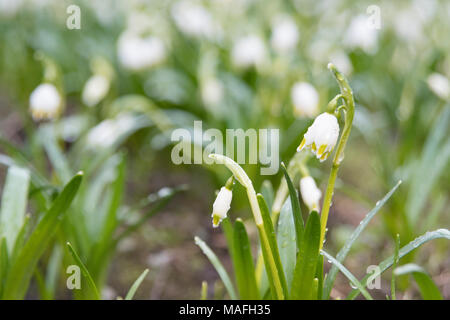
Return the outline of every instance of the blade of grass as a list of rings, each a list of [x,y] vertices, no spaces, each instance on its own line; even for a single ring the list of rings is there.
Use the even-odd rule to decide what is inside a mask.
[[[255,271],[251,249],[247,233],[244,224],[241,219],[237,219],[234,224],[234,234],[233,239],[235,255],[235,262],[234,260],[236,281],[240,297],[240,299],[247,300],[252,300],[259,299],[259,294],[256,282]]]
[[[195,242],[200,248],[210,261],[215,268],[219,275],[229,295],[232,300],[237,300],[237,296],[234,288],[229,276],[227,272],[218,258],[205,242],[198,237],[195,237]]]
[[[319,252],[328,259],[330,263],[337,266],[337,267],[347,278],[353,285],[359,289],[366,299],[370,300],[374,300],[364,287],[352,273],[346,268],[336,259],[324,251],[322,250]]]
[[[291,292],[290,299],[301,300],[308,300],[315,299],[318,297],[313,295],[313,287],[319,253],[320,239],[320,219],[317,211],[312,211],[308,218],[303,236],[297,257],[296,267],[295,267]]]
[[[260,208],[263,221],[264,228],[267,235],[269,247],[272,256],[274,261],[276,274],[272,274],[272,279],[279,279],[275,281],[275,286],[279,282],[283,291],[284,298],[287,299],[288,295],[286,280],[278,249],[278,246],[275,232],[274,227],[272,223],[271,216],[267,205],[264,198],[261,194],[257,194],[258,204]],[[268,267],[266,264],[266,271]]]
[[[28,192],[29,188],[30,174],[28,170],[14,166],[9,167],[3,192],[2,197],[0,217],[0,238],[5,237],[9,251],[12,252],[17,237],[24,222],[25,218],[27,203]]]
[[[150,269],[145,269],[143,273],[138,277],[131,287],[127,294],[125,298],[125,300],[132,300],[136,292],[146,276],[148,274],[149,270]]]
[[[450,231],[446,229],[438,229],[434,231],[427,232],[423,235],[418,237],[400,249],[398,256],[400,259],[408,254],[412,251],[418,248],[422,245],[432,240],[437,239],[445,239],[450,240]],[[378,265],[380,269],[380,274],[386,270],[393,265],[395,256],[393,255],[388,258],[384,260]],[[347,297],[350,300],[355,299],[359,295],[360,291],[359,289],[353,289]],[[361,281],[361,283],[364,287],[367,285],[367,281],[370,275],[366,275]]]
[[[291,202],[288,198],[282,207],[278,221],[277,240],[278,246],[281,262],[285,275],[287,284],[288,292],[290,292],[292,284],[293,275],[295,267],[296,261],[296,236]]]
[[[398,276],[402,275],[411,274],[416,282],[418,286],[423,299],[426,300],[444,300],[438,288],[432,279],[426,271],[421,267],[415,264],[406,264],[395,269],[394,273]]]
[[[304,224],[300,207],[300,204],[298,196],[293,184],[288,174],[284,163],[281,163],[281,168],[284,174],[287,183],[290,196],[291,203],[294,222],[296,233],[297,246],[297,250],[299,250],[302,237],[304,230]]]
[[[394,262],[392,270],[391,281],[391,298],[392,300],[396,300],[395,285],[395,270],[397,266],[398,262],[398,256],[400,248],[400,237],[398,233],[396,236],[395,245]]]
[[[61,218],[69,207],[76,195],[84,174],[80,172],[72,178],[55,200],[50,208],[45,214],[38,224],[21,250],[16,259],[12,262],[10,270],[8,273],[3,295],[3,299],[22,299],[26,293],[29,283],[39,259],[47,247],[52,238],[55,234],[59,225]]]
[[[208,286],[207,282],[205,281],[202,282],[201,291],[201,296],[200,300],[207,300]]]
[[[336,257],[337,261],[341,263],[343,262],[350,250],[353,245],[362,232],[366,227],[374,216],[378,213],[381,208],[387,201],[397,189],[400,185],[402,181],[399,181],[375,206],[365,217],[347,240],[342,248],[338,253]],[[331,291],[332,287],[334,283],[338,270],[337,266],[333,264],[325,279],[325,282],[323,292],[323,299],[328,301]]]
[[[90,286],[93,293],[93,298],[97,300],[100,300],[101,298],[96,285],[92,277],[87,268],[70,243],[71,242],[67,242],[66,244],[72,256],[76,263],[80,268],[83,274],[86,278],[89,285]]]

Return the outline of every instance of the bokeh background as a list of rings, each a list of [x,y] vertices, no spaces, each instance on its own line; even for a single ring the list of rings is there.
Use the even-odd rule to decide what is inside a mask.
[[[212,229],[210,216],[216,190],[224,184],[229,174],[222,167],[205,165],[175,165],[171,159],[171,131],[179,127],[192,130],[193,120],[203,120],[203,128],[280,128],[280,159],[288,164],[308,126],[339,90],[326,67],[330,60],[348,77],[355,94],[356,115],[331,210],[326,248],[335,254],[351,231],[382,196],[400,180],[404,183],[371,224],[346,261],[346,265],[358,278],[364,275],[368,265],[376,264],[393,253],[395,235],[399,233],[403,245],[429,229],[449,228],[450,90],[450,2],[434,0],[397,1],[236,0],[124,1],[0,0],[0,126],[2,161],[11,155],[10,145],[14,145],[39,174],[56,186],[61,186],[65,180],[63,172],[75,173],[96,161],[88,181],[92,182],[106,160],[96,157],[105,150],[110,160],[122,154],[127,156],[123,208],[129,208],[151,193],[166,187],[187,186],[187,190],[178,193],[163,210],[120,243],[110,265],[103,292],[105,299],[122,295],[145,267],[151,271],[136,296],[142,299],[199,299],[201,280],[209,281],[211,296],[222,297],[223,293],[217,274],[193,241],[195,234],[207,241],[227,267],[231,267],[223,233]],[[450,260],[448,242],[438,240],[423,247],[415,254],[404,259],[403,263],[413,261],[425,268],[439,287],[445,298],[450,298]],[[35,121],[30,112],[30,94],[42,82],[52,82],[58,89],[65,105],[60,117],[47,121]],[[242,188],[237,187],[230,215],[251,221],[251,214]],[[308,165],[321,190],[325,189],[330,163],[311,160]],[[259,165],[245,165],[258,191],[265,179],[277,188],[282,175],[259,176]],[[402,298],[420,298],[414,284],[403,278],[399,288]],[[66,11],[71,4],[80,7],[80,29],[68,29],[67,20],[74,13]],[[47,142],[54,138],[68,165],[61,171]],[[351,289],[347,281],[339,277],[332,297],[344,297]],[[374,290],[374,297],[384,298],[389,289],[390,276],[386,274],[380,290]],[[90,210],[94,216],[101,202],[101,192]],[[0,179],[2,186],[7,167],[1,166]],[[38,297],[35,283],[28,297]],[[68,294],[61,290],[55,297],[65,298]],[[256,235],[248,223],[250,237]],[[36,209],[31,203],[29,210],[33,214]]]

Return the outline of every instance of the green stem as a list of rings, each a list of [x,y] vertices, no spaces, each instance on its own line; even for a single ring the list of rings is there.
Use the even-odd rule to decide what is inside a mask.
[[[327,222],[333,194],[334,187],[340,165],[344,157],[344,150],[351,130],[354,114],[354,100],[352,91],[346,78],[336,69],[334,65],[330,63],[328,67],[336,79],[339,85],[341,93],[340,98],[344,99],[345,107],[345,123],[334,157],[326,191],[323,203],[321,217],[321,228],[320,249],[322,249],[325,235]],[[335,99],[332,100],[336,102]]]

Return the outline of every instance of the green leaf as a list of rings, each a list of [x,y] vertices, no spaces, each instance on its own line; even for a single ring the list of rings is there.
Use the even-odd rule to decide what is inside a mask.
[[[269,281],[273,281],[274,288],[279,299],[286,299],[288,295],[286,280],[279,253],[278,248],[275,231],[272,222],[269,210],[264,198],[260,193],[257,197],[258,204],[260,208],[263,222],[264,233],[260,233],[261,239],[261,247],[266,269],[268,272]],[[264,238],[263,234],[267,234],[267,244]],[[283,298],[280,294],[280,288],[282,290]]]
[[[205,242],[198,237],[195,237],[195,242],[200,248],[210,261],[215,268],[219,275],[226,288],[229,295],[232,300],[237,300],[237,296],[234,288],[229,276],[227,272],[218,258]]]
[[[29,283],[39,259],[47,247],[56,232],[61,219],[64,214],[72,202],[76,194],[81,183],[83,174],[78,172],[64,188],[52,204],[51,208],[47,211],[34,230],[16,258],[12,261],[10,270],[7,277],[3,295],[3,299],[22,299],[26,293]]]
[[[415,239],[400,249],[398,256],[400,259],[408,254],[412,251],[418,248],[425,243],[435,239],[441,239],[439,238],[450,240],[450,231],[446,229],[438,229],[434,231],[427,232],[423,235]],[[380,274],[386,270],[393,265],[394,261],[395,255],[393,255],[383,261],[378,265],[380,269]],[[355,299],[359,295],[360,291],[359,289],[353,289],[350,293],[346,299]],[[361,282],[363,286],[367,286],[367,281],[370,275],[366,275]]]
[[[314,211],[309,215],[297,257],[296,268],[295,266],[291,294],[291,299],[300,300],[308,300],[315,299],[318,297],[313,295],[313,284],[316,272],[316,268],[319,255],[320,235],[320,220],[318,212]]]
[[[376,206],[368,213],[358,226],[353,232],[337,255],[336,260],[342,263],[346,257],[354,243],[371,220],[392,195],[397,189],[401,183],[400,180],[381,200],[377,202]],[[338,270],[337,266],[334,263],[327,275],[325,280],[323,292],[323,299],[328,301],[331,291],[332,287],[334,283]]]
[[[29,188],[30,174],[28,170],[13,166],[8,169],[8,171],[2,197],[0,217],[0,238],[5,237],[9,251],[12,252],[18,234],[24,222],[25,218],[27,203],[28,192]]]
[[[391,298],[392,300],[396,300],[395,287],[395,272],[394,272],[397,266],[399,258],[398,257],[399,252],[400,248],[400,237],[398,233],[396,236],[395,243],[394,262],[393,267],[393,271],[391,277]]]
[[[83,274],[86,278],[88,283],[93,293],[92,299],[93,298],[97,300],[100,300],[101,298],[96,285],[92,277],[87,268],[72,246],[68,241],[66,244],[72,256],[76,263],[80,268]]]
[[[290,197],[295,228],[296,232],[297,246],[297,250],[299,250],[302,237],[304,230],[304,224],[300,207],[300,204],[297,192],[288,174],[284,163],[281,163],[281,168],[283,172],[288,186]]]
[[[273,203],[274,199],[274,192],[272,184],[270,181],[271,180],[264,180],[261,187],[261,193],[266,200],[267,202],[267,206],[270,208],[272,208]]]
[[[246,230],[244,224],[241,219],[237,219],[234,224],[234,237],[233,235],[234,243],[235,259],[234,263],[237,287],[240,295],[240,299],[249,300],[259,299],[259,294],[256,282],[255,271],[252,254],[251,253],[251,248]]]
[[[201,291],[201,295],[200,300],[207,300],[208,290],[208,283],[206,281],[202,281]]]
[[[296,236],[291,202],[288,198],[282,207],[278,221],[277,238],[278,247],[282,266],[285,274],[288,290],[290,292],[292,284],[293,275],[295,267],[296,261],[296,253],[297,249],[296,244]]]
[[[364,287],[352,273],[346,268],[336,259],[327,253],[325,251],[321,250],[321,254],[325,256],[329,261],[331,263],[337,267],[349,280],[352,284],[354,286],[358,288],[364,296],[365,298],[369,300],[373,300],[373,299],[370,294],[366,291]]]
[[[0,298],[2,295],[4,285],[4,281],[6,277],[9,267],[9,259],[7,245],[5,237],[4,237],[0,239]]]
[[[137,290],[141,284],[148,273],[149,271],[149,269],[145,269],[144,271],[137,279],[133,284],[127,294],[125,298],[125,300],[132,300]]]
[[[401,275],[412,274],[418,286],[423,299],[426,300],[444,300],[438,288],[432,279],[426,271],[421,267],[415,264],[406,264],[395,269],[395,275],[399,276]]]

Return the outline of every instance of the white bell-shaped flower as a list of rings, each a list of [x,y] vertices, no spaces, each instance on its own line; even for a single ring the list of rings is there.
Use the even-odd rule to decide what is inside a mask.
[[[339,134],[339,126],[336,116],[326,112],[321,114],[315,119],[313,123],[308,129],[300,145],[296,151],[300,151],[304,148],[311,148],[312,151],[321,162],[327,159],[327,158],[332,151],[337,142]]]
[[[439,97],[444,100],[450,99],[450,82],[448,78],[441,74],[437,73],[432,73],[434,74],[429,75],[427,79],[427,83],[430,89]]]
[[[271,44],[275,51],[281,54],[286,53],[294,49],[298,43],[299,39],[299,33],[298,28],[295,22],[292,18],[288,17],[279,17],[273,25],[272,28]]]
[[[257,66],[262,64],[266,56],[266,50],[265,45],[262,39],[258,36],[254,35],[250,35],[237,40],[234,45],[231,52],[233,64],[240,68],[245,68],[253,66]]]
[[[306,204],[310,211],[316,210],[317,212],[319,209],[319,201],[322,195],[322,193],[311,176],[304,176],[300,181],[300,190],[302,198],[305,204]]]
[[[37,86],[31,94],[29,101],[30,105],[30,109],[33,119],[36,120],[53,119],[57,117],[60,113],[62,108],[62,99],[60,94],[57,89],[53,84],[48,83],[44,83]]]
[[[318,114],[319,108],[319,95],[315,88],[310,84],[306,82],[298,82],[293,85],[291,92],[291,99],[294,106],[294,114],[299,117],[313,117]]]
[[[227,212],[229,211],[232,199],[232,191],[226,187],[222,187],[219,192],[213,204],[213,211],[212,215],[213,221],[213,226],[214,228],[218,227],[220,223],[223,219],[227,217]]]

